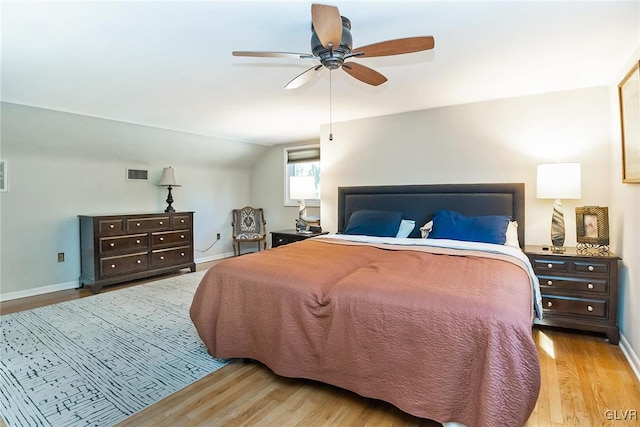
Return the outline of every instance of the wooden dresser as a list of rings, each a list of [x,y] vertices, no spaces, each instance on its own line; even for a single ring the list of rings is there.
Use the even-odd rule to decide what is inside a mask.
[[[193,248],[193,212],[176,212],[172,213],[129,214],[122,215],[80,216],[81,269],[80,286],[90,286],[92,293],[99,293],[103,286],[151,276],[186,268],[195,271]]]
[[[539,281],[543,302],[543,320],[536,320],[536,324],[553,326],[605,333],[610,344],[619,344],[619,329],[617,323],[618,285],[618,262],[620,258],[612,253],[600,255],[588,255],[578,253],[575,248],[566,248],[566,253],[554,253],[539,246],[525,246],[525,252],[530,260]]]

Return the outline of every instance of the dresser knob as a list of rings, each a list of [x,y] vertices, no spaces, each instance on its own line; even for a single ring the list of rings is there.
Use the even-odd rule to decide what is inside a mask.
[[[114,224],[110,224],[109,226],[111,229],[115,228],[115,225]]]
[[[161,221],[160,220],[159,225],[163,225],[163,221]]]
[[[593,307],[590,305],[588,305],[587,308],[588,311],[591,312],[593,311]]]
[[[109,247],[110,246],[111,247],[115,247],[115,243],[110,243]]]
[[[548,286],[552,286],[553,282],[552,280],[548,280],[547,283]]]
[[[113,264],[112,263],[111,268],[115,268],[116,266],[117,265]]]
[[[594,267],[591,265],[589,265],[588,268],[589,271],[594,271]]]
[[[165,239],[162,237],[161,236],[159,240],[162,241]]]
[[[180,256],[181,254],[181,256],[185,256],[184,252],[181,252]]]
[[[142,225],[138,222],[137,224],[136,222],[136,226],[139,227]]]
[[[547,304],[548,307],[552,307],[553,305],[554,304],[550,301],[548,301]]]
[[[593,289],[594,287],[594,285],[590,283],[587,285],[588,289]]]
[[[135,261],[138,263],[136,264],[140,264],[143,262],[140,260]]]
[[[183,239],[186,237],[183,235],[181,235],[181,238]]]
[[[164,256],[160,256],[160,260],[164,260]]]
[[[139,244],[142,242],[138,239],[137,241],[136,239],[136,243]]]
[[[185,223],[185,220],[183,219],[179,222],[184,223]]]
[[[547,266],[550,270],[551,269],[553,268],[553,264],[549,263],[548,262]]]

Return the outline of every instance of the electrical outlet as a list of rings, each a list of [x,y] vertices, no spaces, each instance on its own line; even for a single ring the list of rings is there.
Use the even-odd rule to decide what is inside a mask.
[[[217,233],[216,238],[218,240],[222,239],[221,238],[221,233]]]
[[[65,254],[62,252],[57,254],[58,261],[59,263],[64,262],[65,258]]]

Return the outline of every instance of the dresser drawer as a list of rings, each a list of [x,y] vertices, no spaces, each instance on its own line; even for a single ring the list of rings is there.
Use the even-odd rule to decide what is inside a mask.
[[[609,263],[593,262],[576,261],[573,263],[574,271],[576,272],[590,274],[609,274]]]
[[[149,266],[149,256],[147,252],[143,253],[139,253],[128,255],[104,258],[100,259],[101,277],[117,276],[123,274],[146,270]]]
[[[102,236],[107,235],[122,234],[124,231],[124,220],[121,218],[117,219],[107,219],[98,221],[98,234]]]
[[[566,298],[554,296],[542,296],[544,313],[557,314],[572,314],[591,317],[606,317],[607,309],[607,304],[606,300],[577,299],[575,298]]]
[[[577,278],[558,276],[538,276],[540,286],[543,291],[554,289],[591,292],[602,293],[608,293],[608,280],[600,278],[593,280],[586,278],[577,277]]]
[[[188,228],[192,227],[191,226],[191,216],[189,215],[175,215],[172,220],[172,225],[173,229]]]
[[[179,231],[161,232],[155,232],[151,234],[152,247],[161,247],[170,245],[181,244],[186,244],[190,243],[190,235],[189,230],[177,230]]]
[[[144,231],[161,230],[171,230],[171,221],[169,216],[155,216],[153,217],[149,217],[131,218],[127,219],[127,229],[129,233],[136,232]]]
[[[160,267],[173,265],[187,263],[191,261],[192,249],[190,246],[184,246],[182,247],[153,251],[151,257],[151,263],[152,267]]]
[[[134,235],[130,235],[118,237],[100,238],[100,251],[103,256],[110,256],[118,254],[122,254],[128,252],[139,252],[148,248],[149,242],[148,234],[138,234]]]

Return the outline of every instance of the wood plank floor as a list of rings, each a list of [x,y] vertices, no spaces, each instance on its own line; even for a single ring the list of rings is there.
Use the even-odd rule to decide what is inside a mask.
[[[439,426],[440,424],[408,415],[387,403],[361,397],[348,391],[317,382],[279,377],[259,363],[237,361],[228,365],[122,422],[117,426],[301,426]],[[622,427],[640,425],[640,384],[618,346],[607,344],[602,336],[567,332],[549,328],[534,328],[534,338],[538,347],[542,372],[542,386],[537,405],[525,427],[603,426]],[[5,314],[92,295],[87,289],[59,292],[0,303],[0,313]],[[104,293],[150,281],[146,280],[118,286],[104,287]],[[209,268],[213,263],[199,264],[197,270]],[[0,419],[0,426],[6,425]]]

